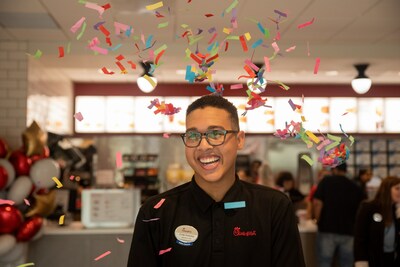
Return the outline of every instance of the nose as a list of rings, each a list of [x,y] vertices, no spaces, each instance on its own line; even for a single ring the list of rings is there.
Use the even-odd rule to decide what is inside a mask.
[[[208,142],[206,138],[206,136],[204,133],[201,137],[200,143],[199,146],[201,148],[205,147],[207,148],[212,147]]]

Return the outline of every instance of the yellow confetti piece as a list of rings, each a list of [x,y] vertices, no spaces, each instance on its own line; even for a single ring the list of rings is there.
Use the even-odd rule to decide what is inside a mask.
[[[233,29],[229,28],[224,27],[223,29],[223,33],[228,34],[229,34],[233,31],[231,30]]]
[[[156,83],[147,75],[144,75],[143,78],[144,78],[150,83],[153,88],[156,87]]]
[[[302,123],[303,122],[307,121],[306,120],[304,116],[301,116]]]
[[[146,6],[146,9],[149,10],[154,10],[159,8],[163,6],[163,2],[161,1],[159,2],[158,2],[154,4]]]
[[[352,146],[355,140],[353,136],[350,135],[349,137],[350,143],[351,141],[350,146]]]
[[[181,24],[181,27],[185,29],[189,27],[187,24]]]
[[[309,138],[313,141],[314,141],[314,143],[318,144],[320,141],[321,140],[310,131],[308,130],[307,129],[306,133]]]
[[[52,179],[56,184],[57,186],[55,187],[59,188],[63,187],[62,183],[59,181],[57,177],[52,177]]]
[[[63,225],[64,223],[64,219],[65,215],[61,215],[59,218],[59,225]]]
[[[301,159],[305,160],[310,166],[312,166],[314,162],[308,155],[302,155]]]
[[[247,41],[251,40],[251,36],[249,32],[246,32],[244,35]]]
[[[27,263],[19,265],[16,267],[21,267],[34,266],[35,265],[32,261],[31,263]]]

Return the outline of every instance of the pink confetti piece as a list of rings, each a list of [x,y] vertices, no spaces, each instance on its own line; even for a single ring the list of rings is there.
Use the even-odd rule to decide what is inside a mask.
[[[160,208],[163,204],[165,200],[165,198],[162,198],[154,207],[154,209],[156,209]]]
[[[169,252],[173,249],[171,247],[163,250],[161,250],[159,251],[159,255],[161,255],[165,253]]]
[[[78,112],[74,114],[74,118],[78,120],[78,121],[82,121],[83,119],[83,114],[82,116],[81,112]]]
[[[141,221],[145,222],[149,222],[156,221],[160,220],[160,218],[154,218],[150,219],[144,219]]]
[[[163,133],[163,138],[164,138],[168,139],[170,136],[170,134],[168,133]]]
[[[314,69],[314,72],[312,73],[317,74],[319,69],[320,63],[320,58],[316,58]]]
[[[74,180],[74,175],[71,175],[69,178],[71,181]]]
[[[312,24],[313,24],[313,23],[315,19],[316,18],[312,18],[312,20],[302,24],[298,25],[297,28],[300,29],[308,26]]]
[[[121,239],[117,237],[117,241],[122,244],[125,243],[125,240]]]
[[[122,156],[121,152],[116,152],[116,166],[118,169],[122,168],[123,165]]]
[[[310,56],[310,50],[309,43],[307,40],[307,55]]]
[[[254,64],[250,59],[246,59],[245,61],[245,65],[246,64],[252,68],[253,70],[257,72],[258,70],[259,72],[259,67]]]
[[[70,29],[71,32],[75,33],[82,25],[86,18],[84,17],[83,17],[75,23]]]
[[[286,48],[286,52],[290,52],[294,50],[295,50],[296,46],[293,46],[291,47],[287,49]]]
[[[111,251],[106,251],[106,252],[100,255],[96,258],[93,260],[97,261],[101,259],[110,254],[111,254]]]
[[[230,86],[230,89],[234,90],[237,89],[243,89],[243,84],[234,84]]]
[[[271,72],[270,63],[270,61],[268,57],[264,57],[265,68],[266,72]]]
[[[99,14],[100,18],[101,17],[105,10],[102,6],[98,6],[100,5],[94,3],[86,2],[85,7],[89,8],[90,9],[96,10]]]
[[[280,50],[277,43],[275,42],[274,41],[271,45],[274,49],[275,53],[278,53]]]
[[[15,203],[15,202],[10,200],[4,199],[0,199],[0,205],[6,204],[10,205],[14,205]]]
[[[30,203],[28,199],[24,199],[25,204],[28,206],[30,206]]]

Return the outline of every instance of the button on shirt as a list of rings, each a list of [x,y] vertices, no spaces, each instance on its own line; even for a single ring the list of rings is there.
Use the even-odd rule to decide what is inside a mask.
[[[136,222],[128,263],[128,267],[179,266],[196,266],[200,267],[215,266],[238,266],[301,267],[305,266],[298,229],[291,202],[286,195],[276,190],[262,186],[243,182],[236,177],[235,183],[229,190],[221,202],[216,202],[196,184],[195,180],[148,199],[140,209]],[[156,204],[165,199],[161,206]]]

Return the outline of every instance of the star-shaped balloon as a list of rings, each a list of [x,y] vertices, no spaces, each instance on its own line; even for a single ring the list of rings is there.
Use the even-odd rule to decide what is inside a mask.
[[[41,129],[39,125],[34,121],[33,121],[29,127],[23,132],[22,136],[25,152],[27,156],[31,156],[37,154],[41,154],[47,142],[47,134],[43,131]]]

